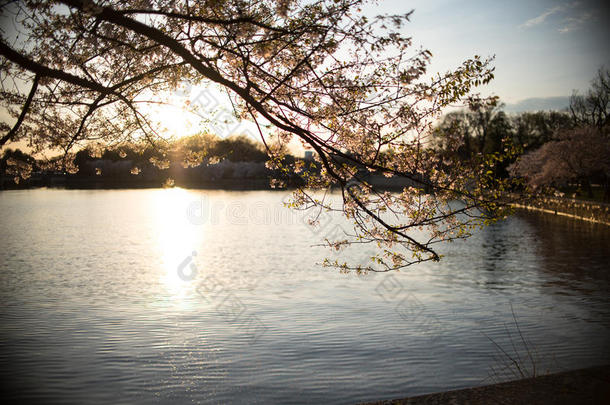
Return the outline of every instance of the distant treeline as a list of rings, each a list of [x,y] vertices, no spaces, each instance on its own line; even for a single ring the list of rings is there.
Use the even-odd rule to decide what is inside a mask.
[[[437,149],[447,162],[457,161],[461,164],[480,164],[482,158],[494,161],[494,175],[500,177],[521,177],[530,188],[567,192],[572,197],[584,196],[588,198],[610,200],[610,71],[601,69],[585,95],[575,94],[571,97],[569,108],[564,111],[542,111],[507,114],[497,98],[471,104],[469,108],[444,115],[434,128],[427,147]],[[126,144],[85,148],[72,155],[63,155],[43,162],[18,150],[6,150],[0,160],[1,188],[62,184],[68,187],[128,187],[169,185],[173,184],[196,187],[243,188],[267,188],[274,185],[284,187],[299,186],[304,182],[294,169],[297,165],[306,171],[319,170],[314,161],[294,157],[278,144],[269,145],[277,156],[281,156],[282,168],[272,170],[265,165],[269,158],[263,144],[243,136],[235,136],[224,139],[210,134],[199,134],[164,144]]]
[[[156,187],[172,184],[199,187],[246,188],[269,188],[271,178],[284,178],[284,186],[300,186],[301,178],[284,173],[279,173],[266,167],[267,154],[262,144],[244,136],[238,136],[222,139],[205,133],[183,138],[165,145],[127,144],[97,149],[93,147],[84,148],[65,161],[65,157],[58,157],[47,161],[37,160],[19,150],[6,149],[0,161],[0,172],[3,176],[3,188],[59,185],[69,187],[85,188],[90,187],[140,187],[145,186]],[[286,166],[294,165],[297,158],[284,152],[283,161]]]
[[[494,175],[502,177],[510,176],[523,178],[526,184],[535,189],[546,188],[565,192],[574,197],[583,196],[610,201],[610,170],[610,71],[601,69],[588,90],[584,95],[572,94],[569,108],[564,111],[543,111],[508,114],[503,111],[503,106],[496,98],[489,102],[472,105],[469,109],[450,113],[444,116],[433,132],[432,145],[449,157],[463,162],[476,161],[475,156],[501,156],[509,149],[517,151],[510,159],[498,159]]]

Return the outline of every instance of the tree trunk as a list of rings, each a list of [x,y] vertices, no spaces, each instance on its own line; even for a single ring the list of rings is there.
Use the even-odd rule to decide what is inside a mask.
[[[586,190],[587,196],[589,199],[593,199],[594,195],[593,196],[593,191],[590,180],[588,179],[583,179],[582,184],[583,188]]]

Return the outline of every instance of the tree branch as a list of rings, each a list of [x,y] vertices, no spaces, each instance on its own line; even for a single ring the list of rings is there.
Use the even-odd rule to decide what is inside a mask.
[[[28,111],[34,96],[37,89],[40,78],[40,74],[36,74],[34,78],[30,92],[24,104],[21,112],[15,124],[9,132],[5,136],[0,139],[0,148],[7,142],[11,140],[16,133],[20,127]]]

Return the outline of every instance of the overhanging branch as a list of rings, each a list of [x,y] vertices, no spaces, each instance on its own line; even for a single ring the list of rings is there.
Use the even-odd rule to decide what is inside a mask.
[[[0,148],[5,144],[12,139],[17,132],[21,125],[28,111],[34,96],[37,89],[40,78],[40,74],[35,74],[31,89],[27,98],[22,108],[22,110],[15,124],[9,132],[5,136],[0,139]]]

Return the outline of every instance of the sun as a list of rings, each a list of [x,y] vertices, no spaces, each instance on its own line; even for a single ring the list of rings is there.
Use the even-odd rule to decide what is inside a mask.
[[[186,108],[174,105],[164,105],[151,108],[149,115],[156,124],[165,138],[180,138],[190,136],[200,132],[202,118],[186,110]]]

